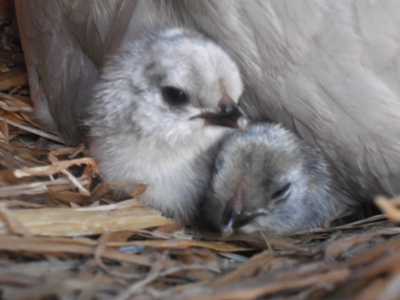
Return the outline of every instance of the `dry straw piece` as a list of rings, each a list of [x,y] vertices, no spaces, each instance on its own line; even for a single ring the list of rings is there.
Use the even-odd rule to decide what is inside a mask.
[[[160,213],[152,209],[134,206],[130,207],[124,207],[121,209],[114,209],[115,205],[105,205],[92,208],[49,208],[27,209],[15,209],[11,211],[7,210],[12,217],[14,219],[30,232],[35,235],[44,236],[85,236],[101,234],[107,231],[130,230],[144,229],[169,225],[172,221],[162,217]],[[9,233],[10,229],[5,222],[0,222],[0,234]],[[0,215],[4,215],[6,210],[4,204],[2,210],[0,206]]]

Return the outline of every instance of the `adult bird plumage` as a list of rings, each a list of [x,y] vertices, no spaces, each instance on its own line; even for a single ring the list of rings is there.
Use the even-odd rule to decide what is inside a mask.
[[[60,129],[69,144],[77,143],[83,137],[78,126],[82,109],[86,104],[90,88],[96,83],[99,69],[103,64],[105,55],[115,52],[119,45],[125,41],[134,40],[146,32],[173,26],[191,28],[211,38],[227,51],[238,65],[243,76],[245,90],[240,104],[250,117],[257,120],[270,120],[281,123],[310,143],[320,148],[327,160],[331,163],[335,177],[343,190],[360,203],[371,200],[376,194],[395,195],[400,193],[400,92],[399,78],[400,4],[397,0],[348,1],[344,0],[304,0],[300,1],[276,0],[180,0],[158,1],[136,0],[16,0],[18,19],[28,69],[30,85],[38,116],[43,122]]]

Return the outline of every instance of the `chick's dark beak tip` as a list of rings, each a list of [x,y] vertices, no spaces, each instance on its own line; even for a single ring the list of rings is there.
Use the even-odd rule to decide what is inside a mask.
[[[191,117],[190,120],[197,119],[199,118],[204,119],[204,126],[219,126],[239,129],[246,130],[248,122],[246,118],[239,109],[236,104],[227,106],[222,104],[217,112],[207,112]]]

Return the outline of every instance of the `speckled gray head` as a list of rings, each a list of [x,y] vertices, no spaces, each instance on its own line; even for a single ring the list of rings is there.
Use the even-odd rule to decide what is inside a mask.
[[[85,123],[89,127],[90,151],[97,161],[105,180],[115,182],[146,182],[150,184],[142,198],[147,204],[161,210],[167,216],[177,218],[184,222],[191,218],[197,204],[199,194],[204,191],[209,176],[203,167],[196,165],[195,160],[224,134],[230,128],[245,126],[245,122],[237,106],[243,87],[239,71],[236,65],[224,51],[213,42],[192,31],[174,28],[161,31],[124,44],[115,55],[109,58],[102,71],[89,110],[89,118]]]
[[[220,229],[223,235],[227,236],[236,231],[247,233],[263,230],[268,231],[273,234],[286,234],[310,229],[322,226],[326,222],[334,219],[338,212],[335,211],[336,202],[331,193],[331,183],[330,176],[326,163],[317,149],[310,146],[290,132],[275,124],[256,124],[250,126],[247,132],[239,131],[230,134],[224,141],[218,153],[212,184],[212,191],[203,206],[203,221],[207,220],[209,226],[215,230]]]

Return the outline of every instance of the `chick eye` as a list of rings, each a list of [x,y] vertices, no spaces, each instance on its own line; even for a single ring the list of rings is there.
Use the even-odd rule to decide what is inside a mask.
[[[166,86],[161,88],[161,90],[164,101],[168,103],[169,105],[176,106],[187,104],[189,101],[187,94],[183,91],[177,88],[170,86]]]
[[[272,194],[271,199],[272,200],[280,200],[286,198],[290,193],[291,183],[287,183],[281,188]]]

